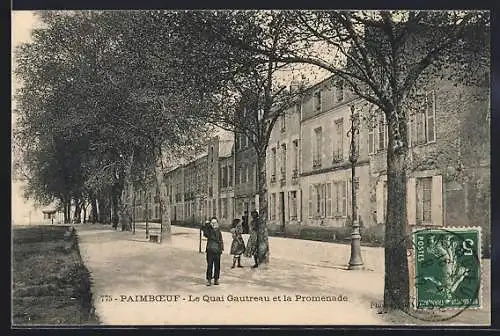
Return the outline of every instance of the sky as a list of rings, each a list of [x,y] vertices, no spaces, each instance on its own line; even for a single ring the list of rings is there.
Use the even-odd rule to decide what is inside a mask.
[[[16,224],[23,224],[36,223],[41,221],[43,217],[41,210],[43,208],[36,208],[33,202],[27,201],[22,197],[23,189],[23,183],[21,182],[12,180],[11,187],[11,207],[12,221]],[[26,11],[12,11],[11,14],[11,38],[11,52],[19,44],[31,41],[31,31],[33,27],[36,27],[36,19],[32,12]],[[22,84],[11,75],[12,90],[11,94],[13,94],[18,87]],[[13,128],[15,125],[15,116],[12,112],[11,122]],[[16,68],[13,56],[11,60],[12,69]],[[14,102],[12,102],[12,107],[15,107]]]

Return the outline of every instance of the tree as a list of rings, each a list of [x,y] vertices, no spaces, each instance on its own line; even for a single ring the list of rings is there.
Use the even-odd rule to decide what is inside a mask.
[[[407,243],[406,185],[408,140],[407,125],[411,101],[420,85],[431,76],[464,74],[464,70],[469,70],[478,65],[488,65],[489,53],[489,16],[487,12],[475,11],[298,11],[293,12],[269,11],[267,12],[245,12],[237,13],[223,24],[215,27],[226,27],[224,40],[234,46],[257,55],[265,56],[276,62],[311,64],[326,70],[344,81],[353,92],[382,111],[387,117],[389,142],[387,156],[388,193],[386,230],[384,307],[391,309],[407,309],[409,300],[408,266],[406,253]],[[263,16],[269,21],[281,19],[288,31],[278,41],[278,45],[270,45],[260,38],[248,36],[261,32]],[[480,62],[476,61],[478,55],[482,55]],[[489,79],[482,76],[479,80]]]
[[[289,85],[289,79],[282,79],[287,72],[293,73],[295,66],[275,61],[267,55],[251,53],[226,39],[227,35],[236,32],[247,38],[267,45],[273,53],[282,41],[284,17],[259,17],[259,29],[249,29],[244,23],[247,15],[236,12],[203,12],[193,13],[185,19],[185,26],[194,28],[192,34],[199,34],[195,45],[190,46],[197,53],[201,53],[205,59],[215,58],[218,60],[215,85],[219,90],[206,93],[203,103],[206,107],[202,112],[202,117],[209,122],[221,128],[246,137],[255,151],[257,172],[257,191],[259,199],[259,214],[264,224],[258,234],[259,248],[259,258],[265,263],[269,262],[269,246],[267,224],[267,212],[266,153],[271,133],[276,121],[295,105],[306,83],[304,77],[294,81]],[[203,64],[196,67],[197,71],[212,74],[214,69],[206,68]]]

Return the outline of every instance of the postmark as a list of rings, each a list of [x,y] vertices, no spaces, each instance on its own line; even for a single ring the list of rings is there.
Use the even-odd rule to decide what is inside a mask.
[[[439,321],[450,320],[464,311],[470,309],[481,309],[481,238],[481,227],[451,227],[449,228],[415,228],[410,236],[411,243],[408,249],[408,256],[410,295],[409,309],[404,309],[407,313],[416,318],[429,321]]]

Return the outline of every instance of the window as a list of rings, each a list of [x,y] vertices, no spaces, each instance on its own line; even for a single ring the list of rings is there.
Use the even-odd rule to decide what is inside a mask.
[[[231,187],[233,182],[233,171],[232,166],[230,163],[227,170],[228,170],[228,186]]]
[[[297,103],[295,106],[295,112],[299,114],[300,116],[301,110],[302,108],[300,103]]]
[[[272,154],[271,157],[272,162],[270,163],[272,164],[271,168],[271,172],[272,176],[276,177],[276,168],[277,170],[276,163],[276,159],[277,161],[276,154],[276,148],[272,148],[271,151]]]
[[[214,158],[214,149],[212,145],[210,150],[211,156],[210,154],[211,158],[211,162],[213,162]]]
[[[295,178],[298,177],[299,156],[299,151],[298,140],[294,140],[293,143],[293,176],[291,176]]]
[[[313,158],[313,168],[321,167],[322,144],[322,128],[320,127],[314,130],[315,139],[314,143]]]
[[[253,176],[254,166],[252,165],[246,168],[246,175],[247,173],[246,179],[247,183],[249,182],[253,182],[253,178],[252,178]]]
[[[309,216],[315,218],[325,218],[325,194],[327,189],[325,184],[316,184],[310,186],[309,212]]]
[[[417,178],[417,210],[416,214],[417,218],[417,224],[432,224],[432,177],[427,177],[423,178]]]
[[[216,216],[217,214],[217,204],[216,199],[213,199],[212,210],[212,216]]]
[[[280,128],[281,132],[285,132],[286,130],[286,115],[284,114],[283,113],[280,117]]]
[[[290,208],[289,215],[289,219],[292,220],[296,220],[297,218],[297,192],[295,191],[291,191],[289,194],[289,210]]]
[[[321,105],[322,99],[322,94],[321,90],[319,90],[314,93],[314,108],[316,111],[320,111],[322,107]]]
[[[380,112],[380,116],[379,116],[377,125],[378,145],[378,150],[381,151],[386,149],[387,147],[387,125],[386,120],[385,113]]]
[[[331,217],[332,216],[332,212],[331,193],[331,183],[327,183],[326,186],[326,215],[327,217]]]
[[[239,169],[235,169],[235,175],[234,173],[235,177],[234,175],[235,181],[235,185],[237,185],[241,183],[240,178],[241,171],[241,167],[237,168]]]
[[[434,92],[431,92],[426,95],[425,105],[426,123],[426,130],[427,142],[430,142],[435,141],[435,97]]]
[[[336,87],[336,91],[335,95],[336,95],[337,102],[339,102],[343,101],[344,97],[344,91],[343,82],[341,81],[337,83]]]
[[[272,193],[271,195],[270,214],[270,218],[271,220],[275,220],[276,218],[276,193]]]
[[[308,208],[308,217],[311,218],[313,217],[312,197],[313,191],[313,187],[311,184],[309,187]]]
[[[334,151],[333,156],[334,162],[341,162],[343,159],[343,136],[344,134],[343,119],[338,119],[340,120],[335,121],[335,132]]]
[[[375,139],[374,128],[370,126],[368,126],[368,146],[369,154],[371,154],[375,153]]]
[[[224,187],[224,167],[220,167],[219,170],[219,185],[222,187]]]
[[[347,181],[340,181],[332,183],[332,203],[333,207],[332,212],[333,212],[333,216],[338,217],[345,217],[347,214]]]
[[[227,198],[222,198],[221,201],[221,218],[227,218],[227,212],[228,208],[227,203]]]
[[[223,187],[227,187],[228,185],[228,168],[229,167],[225,166],[223,168]]]
[[[286,179],[286,170],[287,166],[286,157],[286,144],[282,144],[281,147],[281,176],[282,174],[281,179],[284,180]]]
[[[240,171],[240,183],[243,184],[247,183],[247,173],[248,167],[244,166],[246,167],[243,167]]]
[[[412,145],[418,145],[436,141],[435,128],[435,116],[436,112],[435,103],[435,92],[429,92],[416,98],[420,105],[422,107],[416,111],[410,120],[410,141]]]

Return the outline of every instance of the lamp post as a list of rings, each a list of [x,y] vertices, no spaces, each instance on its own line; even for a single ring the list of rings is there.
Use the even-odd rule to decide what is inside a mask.
[[[356,191],[358,183],[355,173],[355,168],[359,155],[359,149],[356,142],[356,135],[359,135],[360,120],[359,115],[356,111],[353,104],[351,107],[351,127],[347,134],[351,136],[350,149],[351,175],[351,193],[352,203],[351,201],[352,209],[352,222],[351,245],[351,254],[348,269],[353,270],[363,269],[363,262],[361,256],[360,242],[361,238],[358,218],[357,213],[357,202]]]

